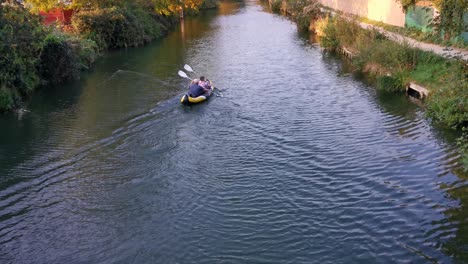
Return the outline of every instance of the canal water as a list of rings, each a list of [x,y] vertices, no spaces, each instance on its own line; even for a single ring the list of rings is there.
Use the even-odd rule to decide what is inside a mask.
[[[298,33],[295,24],[283,17],[270,13],[266,7],[255,1],[240,3],[225,1],[220,8],[186,20],[165,38],[145,47],[115,51],[100,59],[94,69],[75,82],[37,92],[25,111],[0,116],[0,263],[435,263],[468,262],[468,215],[467,176],[460,171],[459,158],[450,135],[431,126],[420,107],[403,97],[382,93],[347,70],[342,60],[322,51],[319,45]],[[176,74],[185,63],[214,81],[221,91],[205,103],[191,107],[180,106],[179,100],[188,82]]]

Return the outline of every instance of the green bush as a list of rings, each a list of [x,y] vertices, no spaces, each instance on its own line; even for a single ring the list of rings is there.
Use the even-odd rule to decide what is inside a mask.
[[[335,50],[339,48],[340,46],[340,42],[338,38],[336,22],[336,19],[330,17],[323,28],[323,35],[320,39],[320,43],[323,47],[331,50]]]
[[[77,78],[79,75],[80,71],[78,55],[74,51],[69,42],[62,36],[51,33],[44,39],[43,46],[40,58],[39,69],[41,78],[51,84],[55,85],[64,81]]]
[[[99,56],[97,43],[92,40],[88,39],[82,39],[75,36],[72,36],[68,41],[73,48],[78,57],[81,69],[88,69],[95,61],[98,57]]]
[[[370,38],[367,40],[368,48],[364,48],[363,46],[358,48],[359,51],[356,60],[362,64],[364,62],[371,62],[380,65],[384,66],[388,71],[393,72],[398,72],[400,73],[405,72],[407,73],[415,67],[417,60],[417,50],[407,45],[401,45],[389,40],[378,40]]]
[[[350,48],[351,48],[364,41],[369,42],[369,36],[365,34],[365,31],[354,21],[340,18],[336,18],[336,33],[340,43],[340,46],[344,46]],[[356,40],[360,40],[359,42]]]
[[[0,111],[10,110],[20,104],[22,99],[30,95],[32,91],[42,83],[57,84],[66,80],[78,77],[80,69],[89,67],[93,63],[97,56],[96,44],[90,40],[83,40],[75,36],[53,31],[49,28],[44,27],[39,16],[33,15],[27,10],[20,7],[2,6],[0,10],[0,36],[1,40],[0,51]]]
[[[297,24],[300,31],[305,31],[309,30],[311,20],[316,20],[322,16],[319,5],[318,1],[314,0],[287,0],[287,6],[286,6],[288,13],[292,15],[293,18]],[[280,7],[282,1],[279,1]]]
[[[280,12],[282,3],[282,0],[272,0],[270,3],[272,11],[275,12]]]
[[[468,126],[468,83],[466,80],[462,82],[447,83],[437,89],[433,90],[427,102],[427,114],[436,121],[450,127]]]
[[[55,85],[65,81],[78,78],[81,70],[84,69],[88,69],[98,56],[97,44],[93,41],[88,39],[81,39],[76,36],[57,31],[51,31],[46,37],[43,42],[42,50],[38,67],[40,74],[42,80],[46,83]]]
[[[388,92],[397,93],[402,93],[405,91],[405,87],[407,78],[405,72],[397,72],[392,75],[385,75],[379,76],[377,84],[377,88]]]
[[[1,6],[0,11],[0,106],[0,110],[6,110],[12,108],[17,103],[18,95],[27,96],[40,82],[37,67],[37,59],[40,54],[42,46],[42,40],[46,34],[40,21],[40,17],[29,13],[27,10],[19,7]]]
[[[75,15],[72,20],[72,25],[76,32],[87,38],[91,39],[96,42],[100,49],[118,48],[136,46],[146,43],[162,35],[162,26],[157,19],[148,12],[138,8],[123,8],[113,7],[86,11],[82,11]]]
[[[64,81],[79,77],[80,70],[89,68],[98,56],[100,49],[127,47],[141,45],[163,35],[174,22],[172,17],[167,18],[153,15],[151,11],[129,5],[127,8],[121,7],[108,8],[91,11],[83,11],[75,15],[72,22],[75,29],[81,36],[68,34],[45,27],[42,23],[40,17],[19,6],[0,6],[0,111],[9,110],[19,105],[22,99],[28,96],[37,87],[41,84],[58,84]]]
[[[1,88],[0,89],[0,112],[5,111],[6,111],[12,108],[14,103],[13,96],[10,90],[3,87]]]

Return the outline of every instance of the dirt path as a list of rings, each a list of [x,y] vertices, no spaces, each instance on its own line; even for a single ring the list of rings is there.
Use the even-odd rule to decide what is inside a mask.
[[[402,43],[406,42],[413,46],[422,50],[434,52],[434,53],[450,59],[455,58],[459,58],[463,60],[468,64],[468,50],[456,48],[440,46],[440,45],[426,43],[415,40],[411,38],[400,35],[386,30],[380,27],[366,23],[360,22],[360,26],[365,29],[371,29],[373,28],[377,30],[381,33],[385,35],[390,39],[397,42]]]

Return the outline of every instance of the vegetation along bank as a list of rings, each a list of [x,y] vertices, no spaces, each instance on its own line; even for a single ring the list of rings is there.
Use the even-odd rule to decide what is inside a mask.
[[[44,0],[0,0],[0,112],[6,111],[21,107],[25,100],[30,97],[32,92],[39,87],[50,87],[79,77],[81,71],[89,68],[100,54],[109,49],[125,48],[143,45],[155,39],[162,37],[179,20],[179,14],[195,14],[199,8],[211,8],[216,7],[218,0],[140,0],[136,1],[126,0],[101,1],[95,0],[80,0],[66,1]],[[44,14],[64,13],[71,14],[69,18],[48,24]]]
[[[311,30],[319,35],[320,44],[327,50],[334,51],[345,50],[355,70],[365,73],[375,81],[377,88],[396,93],[404,93],[410,83],[415,83],[428,89],[430,95],[422,102],[428,116],[434,123],[460,131],[458,142],[465,170],[468,170],[468,62],[458,58],[445,58],[435,54],[415,48],[406,43],[398,43],[388,39],[386,35],[374,29],[363,29],[358,22],[359,18],[334,11],[330,13],[317,0],[269,0],[273,10],[285,12],[295,20],[301,30]],[[434,42],[451,44],[461,47],[466,47],[466,42],[456,36],[463,34],[464,27],[462,18],[468,11],[468,1],[434,0],[434,5],[440,12],[440,17],[432,21],[433,29],[430,33]],[[402,5],[405,10],[417,2],[416,1],[403,0]]]

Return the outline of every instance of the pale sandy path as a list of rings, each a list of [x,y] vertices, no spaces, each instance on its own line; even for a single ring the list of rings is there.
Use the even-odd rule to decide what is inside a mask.
[[[373,28],[377,30],[381,33],[385,35],[390,39],[397,42],[402,43],[406,42],[413,46],[422,50],[429,51],[442,56],[446,58],[459,58],[463,60],[468,63],[468,50],[456,48],[440,46],[440,45],[421,42],[408,37],[403,36],[396,33],[390,32],[380,27],[366,23],[360,22],[360,26],[365,29],[371,29]]]

